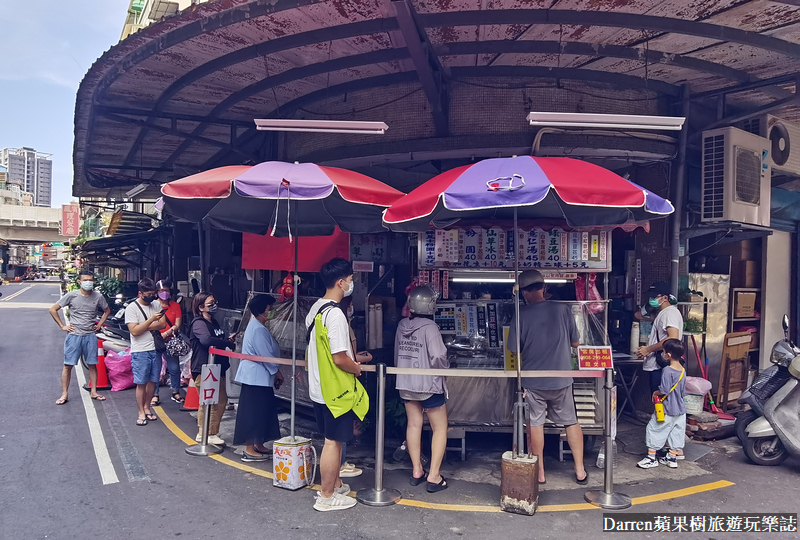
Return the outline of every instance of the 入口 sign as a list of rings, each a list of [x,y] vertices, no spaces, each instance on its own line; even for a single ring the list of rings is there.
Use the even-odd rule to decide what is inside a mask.
[[[211,405],[219,403],[219,396],[221,373],[221,366],[217,364],[207,365],[202,365],[200,395],[200,405]]]

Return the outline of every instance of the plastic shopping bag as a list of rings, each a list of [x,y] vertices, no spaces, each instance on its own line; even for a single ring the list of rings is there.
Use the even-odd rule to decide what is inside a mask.
[[[106,353],[105,362],[109,380],[112,386],[112,391],[121,391],[135,386],[131,364],[131,356],[130,349],[126,349],[120,353],[110,350]]]

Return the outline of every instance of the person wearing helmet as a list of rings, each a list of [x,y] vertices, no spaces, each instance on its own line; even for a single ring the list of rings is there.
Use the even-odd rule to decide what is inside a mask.
[[[569,305],[548,300],[544,278],[538,270],[526,270],[519,275],[519,286],[526,305],[520,308],[521,366],[523,370],[553,370],[572,371],[571,348],[579,347],[580,335]],[[547,417],[556,424],[565,426],[567,440],[573,455],[576,482],[581,485],[588,484],[588,473],[585,469],[583,457],[583,432],[578,422],[572,389],[572,377],[533,377],[522,379],[525,398],[529,408],[528,443],[530,451],[539,457],[539,483],[544,484],[546,480],[543,464],[544,434],[543,426]],[[516,323],[512,321],[507,346],[509,351],[516,352]]]
[[[446,407],[447,389],[444,376],[410,375],[397,375],[396,388],[404,401],[407,417],[406,445],[414,467],[410,481],[413,487],[427,480],[427,492],[434,493],[448,488],[447,481],[440,473],[440,468],[445,452],[448,424]],[[400,321],[397,329],[395,345],[395,366],[402,368],[445,369],[449,367],[447,352],[438,327],[433,319],[436,309],[437,293],[428,285],[421,285],[411,291],[408,300],[410,316]],[[423,413],[427,414],[428,420],[433,430],[430,469],[426,474],[421,462],[421,440],[423,421]]]

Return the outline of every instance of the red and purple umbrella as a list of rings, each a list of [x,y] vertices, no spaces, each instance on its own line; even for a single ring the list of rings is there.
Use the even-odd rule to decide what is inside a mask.
[[[335,226],[348,233],[369,233],[385,231],[381,224],[381,212],[404,194],[373,178],[348,170],[307,163],[290,163],[273,161],[250,166],[227,166],[199,173],[164,185],[162,191],[166,212],[179,218],[194,222],[202,221],[214,228],[259,234],[265,234],[271,230],[276,236],[323,236],[332,234]]]
[[[509,158],[493,158],[447,171],[433,178],[396,202],[384,214],[384,222],[391,230],[405,232],[428,230],[429,226],[446,227],[464,219],[477,221],[488,220],[512,220],[515,208],[520,220],[539,220],[565,223],[571,227],[607,226],[641,222],[669,215],[675,210],[669,201],[602,167],[573,158],[520,156]]]

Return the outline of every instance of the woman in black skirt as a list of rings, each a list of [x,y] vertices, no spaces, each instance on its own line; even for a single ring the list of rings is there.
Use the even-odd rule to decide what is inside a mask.
[[[233,444],[246,446],[241,459],[245,462],[265,461],[269,459],[269,450],[264,446],[265,442],[281,438],[273,387],[278,390],[283,380],[276,364],[242,360],[236,374],[235,381],[242,385],[240,395]],[[272,296],[265,294],[258,294],[248,303],[252,315],[244,334],[242,352],[248,355],[277,358],[281,356],[279,346],[264,325],[269,318],[269,308],[275,301]]]

